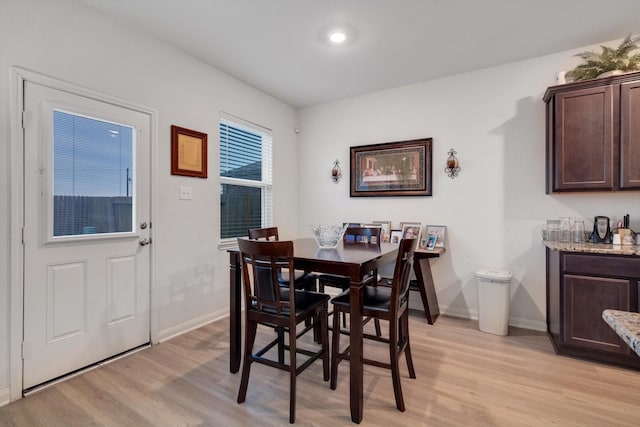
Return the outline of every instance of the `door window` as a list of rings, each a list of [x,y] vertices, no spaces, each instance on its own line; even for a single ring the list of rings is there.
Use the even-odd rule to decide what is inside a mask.
[[[52,221],[52,231],[53,237],[114,233],[125,233],[133,231],[135,178],[134,159],[135,134],[132,127],[58,110],[53,110],[53,150]]]

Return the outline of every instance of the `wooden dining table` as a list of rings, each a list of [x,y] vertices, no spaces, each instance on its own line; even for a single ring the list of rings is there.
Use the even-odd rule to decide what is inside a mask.
[[[294,239],[294,267],[300,270],[341,275],[350,277],[349,295],[350,299],[350,408],[352,421],[359,424],[363,418],[363,321],[362,314],[363,292],[363,279],[367,273],[395,260],[398,250],[398,243],[381,243],[380,245],[364,243],[340,243],[336,249],[320,249],[314,239],[310,238]],[[242,332],[241,299],[241,269],[238,249],[229,249],[230,259],[230,372],[235,373],[239,371],[241,360],[241,336]]]

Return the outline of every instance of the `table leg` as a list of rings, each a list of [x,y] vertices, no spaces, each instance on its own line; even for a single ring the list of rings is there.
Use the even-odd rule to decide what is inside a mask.
[[[439,314],[439,308],[435,291],[435,287],[430,266],[430,262],[429,258],[422,258],[420,259],[415,259],[414,266],[414,270],[416,277],[417,286],[420,293],[426,318],[429,324],[433,324]]]
[[[363,286],[362,282],[351,282],[350,287],[350,364],[350,400],[351,418],[353,422],[360,423],[363,417],[363,320],[362,315],[363,293]]]
[[[241,329],[242,325],[241,312],[241,278],[240,257],[238,252],[229,252],[230,256],[229,268],[230,270],[230,287],[229,291],[230,299],[230,371],[232,373],[238,372],[241,364]]]

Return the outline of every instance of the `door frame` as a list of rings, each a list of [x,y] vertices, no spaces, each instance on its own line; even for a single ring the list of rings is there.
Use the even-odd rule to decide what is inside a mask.
[[[9,384],[10,402],[22,398],[23,386],[23,362],[22,358],[24,282],[24,254],[22,240],[22,230],[24,226],[24,163],[23,153],[24,131],[22,124],[22,110],[24,103],[24,85],[26,81],[114,105],[148,115],[150,120],[150,149],[151,157],[149,161],[150,193],[149,220],[152,224],[156,207],[156,186],[157,142],[158,112],[154,109],[146,107],[103,93],[20,67],[14,66],[10,68],[10,88],[9,99],[10,103],[9,146],[9,231],[9,291],[10,295],[9,342]],[[149,307],[151,344],[159,343],[157,298],[154,287],[155,253],[151,244],[149,270],[150,284]],[[151,235],[156,234],[152,228]]]

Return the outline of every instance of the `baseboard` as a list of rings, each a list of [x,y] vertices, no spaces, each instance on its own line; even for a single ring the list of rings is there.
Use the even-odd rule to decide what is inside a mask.
[[[160,331],[159,334],[159,343],[199,328],[205,325],[229,316],[228,309],[224,309],[193,319]]]
[[[508,322],[509,326],[525,329],[545,332],[547,329],[547,325],[545,321],[539,321],[523,318],[518,318],[510,317]],[[458,317],[468,319],[478,320],[478,311],[474,309],[465,310],[451,307],[446,307],[440,306],[440,313],[455,317]]]
[[[0,407],[4,406],[10,403],[10,390],[7,388],[3,389],[0,389]]]

